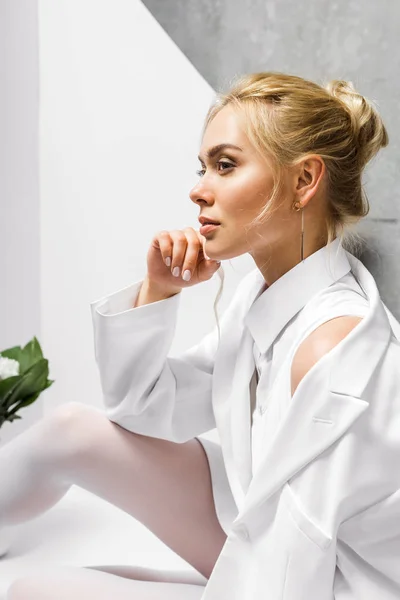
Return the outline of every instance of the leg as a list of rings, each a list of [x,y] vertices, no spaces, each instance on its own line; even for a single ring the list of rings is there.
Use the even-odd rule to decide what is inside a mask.
[[[51,571],[45,570],[17,580],[11,585],[7,592],[6,600],[109,600],[114,597],[120,600],[200,600],[204,590],[203,586],[184,583],[161,582],[157,580],[128,579],[115,575],[85,568],[73,567],[59,567]]]
[[[79,403],[69,403],[7,444],[0,452],[0,471],[3,485],[0,490],[0,526],[15,523],[35,517],[51,507],[63,496],[72,484],[76,484],[101,497],[130,514],[148,528],[167,545],[208,579],[226,539],[226,534],[221,527],[215,512],[208,461],[201,444],[196,439],[180,444],[132,433],[109,421],[102,412]]]

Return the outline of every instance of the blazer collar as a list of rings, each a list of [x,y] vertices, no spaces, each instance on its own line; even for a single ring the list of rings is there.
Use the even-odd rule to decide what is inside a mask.
[[[256,298],[244,318],[244,323],[249,330],[260,352],[265,353],[288,322],[317,293],[341,278],[351,270],[347,254],[342,245],[339,238],[335,238],[332,242],[311,255],[283,275]],[[259,286],[265,285],[265,280],[257,267],[255,275],[255,281],[256,289],[263,289]]]

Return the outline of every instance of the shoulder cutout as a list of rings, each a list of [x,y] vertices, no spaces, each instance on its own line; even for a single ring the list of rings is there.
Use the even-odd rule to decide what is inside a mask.
[[[293,359],[291,369],[291,393],[293,398],[296,389],[302,379],[313,366],[326,354],[350,333],[363,317],[349,315],[334,318],[324,323],[318,327],[308,336],[302,342],[296,352]]]

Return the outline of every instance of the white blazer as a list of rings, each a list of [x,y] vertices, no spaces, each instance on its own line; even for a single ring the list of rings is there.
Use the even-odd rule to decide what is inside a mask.
[[[249,437],[240,407],[249,402],[249,384],[254,371],[253,344],[244,320],[260,288],[260,274],[257,268],[243,279],[221,320],[221,341],[216,328],[198,344],[177,357],[168,356],[175,330],[180,294],[159,302],[131,309],[143,280],[91,303],[95,354],[100,376],[105,411],[109,419],[130,431],[180,443],[217,427],[229,483],[239,510],[202,596],[206,600],[400,600],[400,325],[381,300],[374,278],[362,263],[340,246],[342,257],[357,278],[369,301],[367,316],[336,347],[313,366],[300,383],[274,435],[263,447],[258,469],[245,488]]]

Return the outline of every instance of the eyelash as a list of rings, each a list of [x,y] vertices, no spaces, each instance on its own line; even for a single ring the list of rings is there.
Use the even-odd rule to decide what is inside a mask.
[[[226,165],[230,168],[232,168],[235,166],[225,161],[219,161],[218,160],[217,165]],[[200,177],[204,175],[205,169],[201,169],[196,171],[196,174]],[[223,169],[223,171],[227,171],[227,169]]]

